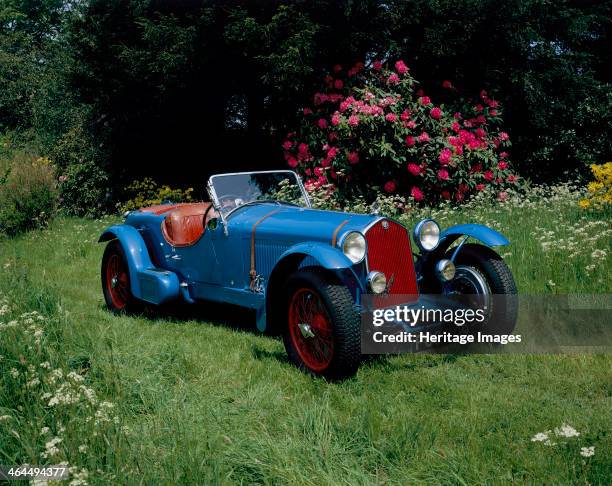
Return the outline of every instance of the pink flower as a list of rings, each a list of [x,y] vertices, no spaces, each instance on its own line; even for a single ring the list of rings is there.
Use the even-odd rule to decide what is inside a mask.
[[[468,142],[468,147],[469,149],[474,150],[478,149],[481,145],[479,141],[474,139]]]
[[[449,179],[449,174],[447,170],[445,169],[441,169],[437,171],[437,176],[439,180],[445,181]]]
[[[507,180],[508,182],[513,183],[517,181],[518,179],[519,178],[515,175],[509,175],[507,178]]]
[[[356,127],[359,123],[359,116],[357,115],[351,115],[348,119],[348,124],[353,127]]]
[[[389,84],[398,84],[400,80],[399,76],[397,74],[393,73],[388,77],[387,82]]]
[[[508,196],[507,192],[503,191],[500,191],[498,195],[498,200],[502,202],[507,200]]]
[[[405,121],[409,119],[411,114],[408,110],[405,110],[401,113],[400,118],[403,121]]]
[[[461,128],[459,123],[455,121],[455,122],[452,123],[452,130],[456,133],[458,133],[459,132]]]
[[[286,151],[287,150],[291,149],[292,145],[293,145],[291,141],[288,140],[283,143],[283,147]]]
[[[489,107],[493,108],[497,108],[499,106],[499,102],[495,100],[487,100],[486,103],[487,103]]]
[[[503,141],[507,141],[509,138],[509,137],[508,133],[504,132],[500,132],[499,135],[499,139]]]
[[[424,143],[428,142],[430,139],[429,134],[428,136],[427,132],[422,132],[422,133],[418,138],[419,142]]]
[[[509,154],[506,152],[502,152],[499,154],[500,158],[504,159],[508,157]]]
[[[479,104],[478,104],[474,106],[474,110],[477,112],[481,112],[484,108],[483,105]]]
[[[340,116],[338,113],[334,113],[334,114],[331,119],[331,122],[333,126],[337,126],[340,122]]]
[[[390,122],[396,122],[397,120],[397,116],[393,113],[388,113],[385,117],[386,120]]]
[[[452,84],[451,81],[447,80],[444,80],[442,84],[442,87],[446,89],[450,89],[452,88]]]
[[[304,172],[305,172],[305,175],[310,176],[312,175],[312,170],[310,168],[306,168]]]
[[[427,96],[423,96],[419,98],[419,103],[424,106],[429,105],[431,102],[430,98]]]
[[[449,200],[451,197],[451,195],[449,191],[446,190],[441,192],[441,195],[444,199]]]
[[[475,131],[475,133],[478,137],[483,138],[486,136],[486,133],[484,129],[482,128],[477,128]]]
[[[315,166],[314,171],[315,176],[319,177],[323,175],[324,172],[322,168],[320,167],[316,167]]]
[[[298,152],[304,154],[306,154],[308,151],[308,145],[304,143],[300,143],[298,146]]]
[[[318,121],[318,125],[320,129],[326,129],[328,125],[327,120],[323,119],[325,118],[320,118]]]
[[[417,164],[411,163],[409,163],[407,167],[408,170],[412,175],[417,176],[421,173],[421,169],[420,168]]]
[[[416,122],[412,120],[411,120],[405,125],[409,128],[412,129],[416,128]]]
[[[479,185],[478,183],[475,187],[477,191],[483,191],[485,189],[485,185],[481,183]]]
[[[303,115],[305,116],[309,115],[313,113],[312,109],[306,107],[304,108],[303,109]]]
[[[340,64],[336,64],[335,66],[334,64],[333,71],[336,73],[340,72],[342,70],[342,66]]]
[[[389,181],[384,184],[384,189],[387,193],[391,193],[395,192],[396,188],[396,183],[393,181]]]
[[[442,116],[443,112],[442,111],[439,107],[434,107],[434,108],[430,110],[430,116],[434,119],[439,120]]]
[[[321,166],[324,167],[329,167],[331,164],[331,160],[327,158],[326,158],[321,161]]]
[[[464,193],[460,192],[458,192],[455,194],[455,198],[457,202],[459,202],[463,201],[465,197]]]
[[[494,175],[492,171],[489,170],[485,172],[484,175],[485,180],[489,181],[489,182],[493,180],[494,179]]]
[[[332,147],[328,150],[327,154],[327,158],[330,159],[331,159],[335,158],[338,152],[338,148],[336,147]]]
[[[497,116],[498,112],[496,111],[498,110],[492,109],[489,111],[489,115],[492,116]]]
[[[501,170],[505,170],[508,166],[507,162],[502,160],[498,164],[498,169]]]
[[[452,151],[448,148],[444,148],[440,153],[438,160],[439,160],[441,164],[445,165],[449,163],[451,159],[452,155]]]
[[[424,195],[423,192],[417,187],[415,186],[411,188],[411,196],[417,201],[421,201],[424,199]]]
[[[412,136],[407,136],[405,140],[406,145],[409,147],[413,147],[415,144],[415,138]]]
[[[382,62],[378,60],[375,60],[372,65],[373,69],[377,71],[380,71],[382,68]]]
[[[334,88],[338,90],[341,90],[344,86],[344,84],[342,80],[340,79],[336,79],[334,82]]]
[[[483,101],[487,99],[487,92],[485,90],[481,90],[480,95],[480,97]]]
[[[298,164],[298,161],[293,156],[289,156],[287,159],[287,163],[289,167],[294,168],[296,168]]]
[[[354,165],[358,163],[359,161],[359,154],[356,152],[349,152],[348,156],[348,160],[350,164]]]
[[[406,74],[408,71],[409,70],[405,63],[402,60],[398,60],[395,64],[395,70],[401,75]]]
[[[323,185],[327,183],[327,180],[325,176],[320,176],[317,181],[320,185]]]

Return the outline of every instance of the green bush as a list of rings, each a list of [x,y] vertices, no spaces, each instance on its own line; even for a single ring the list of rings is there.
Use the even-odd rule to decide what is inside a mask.
[[[110,176],[100,161],[101,157],[100,151],[95,148],[88,133],[84,128],[84,116],[77,115],[72,122],[70,127],[56,142],[50,149],[50,156],[56,168],[59,178],[60,205],[62,212],[70,215],[96,217],[110,210],[111,188]]]
[[[166,202],[180,203],[193,201],[192,193],[194,188],[180,189],[172,188],[166,185],[160,186],[151,178],[145,178],[143,179],[134,181],[125,188],[126,195],[129,199],[119,206],[121,211],[127,211],[160,204]]]
[[[52,219],[56,212],[57,192],[53,168],[48,159],[27,154],[18,154],[9,162],[4,162],[2,173],[0,173],[0,232],[12,236],[24,231],[44,226]]]

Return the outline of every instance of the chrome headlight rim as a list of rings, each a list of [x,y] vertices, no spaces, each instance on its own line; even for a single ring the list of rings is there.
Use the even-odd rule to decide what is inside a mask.
[[[347,231],[341,238],[339,242],[339,246],[344,255],[354,264],[358,264],[364,261],[367,254],[367,243],[365,237],[361,232],[357,231]],[[348,252],[346,248],[347,244],[355,241],[355,239],[361,243],[361,249],[359,255],[353,256]]]
[[[454,264],[451,260],[447,259],[442,259],[436,264],[435,268],[435,272],[437,277],[440,281],[444,283],[449,282],[453,280],[456,274],[456,268]]]
[[[413,238],[416,244],[421,251],[427,253],[434,251],[438,246],[440,239],[440,225],[436,221],[431,218],[427,218],[422,220],[415,226],[413,234]],[[424,246],[421,238],[422,232],[428,224],[433,224],[437,229],[437,240],[433,246],[430,245],[429,247]]]
[[[387,285],[386,275],[382,272],[374,270],[369,272],[366,278],[367,283],[369,288],[373,293],[377,294],[381,294],[385,292]]]

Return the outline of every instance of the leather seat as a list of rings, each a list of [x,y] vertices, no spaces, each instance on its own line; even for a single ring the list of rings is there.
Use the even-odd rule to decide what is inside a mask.
[[[203,203],[183,204],[176,207],[167,213],[162,224],[162,233],[167,242],[173,246],[178,247],[190,246],[196,243],[203,235],[207,224],[210,219],[216,216],[215,212],[210,202],[201,202]],[[206,214],[206,221],[203,220]]]

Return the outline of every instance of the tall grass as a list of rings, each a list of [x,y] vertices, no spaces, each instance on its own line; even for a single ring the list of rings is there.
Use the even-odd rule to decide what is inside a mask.
[[[609,425],[612,421],[609,390],[612,362],[609,356],[405,355],[366,362],[355,378],[338,384],[309,378],[288,364],[281,341],[257,334],[251,314],[223,306],[203,306],[178,312],[152,312],[139,316],[113,316],[103,308],[98,272],[102,246],[95,243],[99,232],[112,221],[62,218],[47,229],[0,242],[0,287],[1,297],[0,362],[0,463],[13,464],[69,463],[74,478],[93,484],[374,484],[609,484],[611,465]],[[444,226],[456,222],[489,222],[509,237],[511,246],[500,249],[512,267],[521,293],[610,293],[610,215],[578,210],[575,191],[566,187],[501,206],[469,207],[460,210],[442,209],[433,214]],[[576,438],[554,435],[566,423],[581,433]],[[548,430],[552,445],[531,439]],[[580,448],[593,446],[594,456],[582,457]],[[413,222],[422,214],[402,217]],[[594,250],[604,251],[604,257],[593,256]]]

